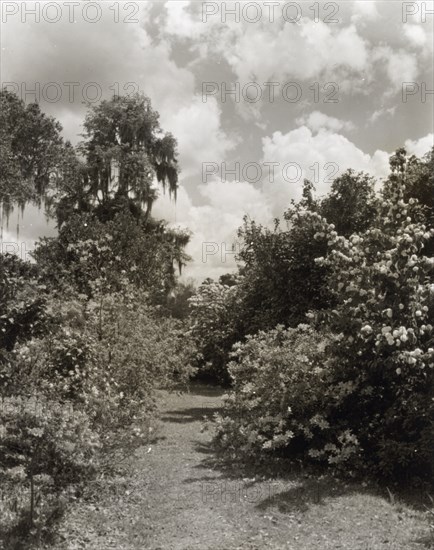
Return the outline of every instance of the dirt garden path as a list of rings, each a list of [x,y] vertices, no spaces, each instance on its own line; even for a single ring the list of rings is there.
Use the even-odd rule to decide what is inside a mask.
[[[190,392],[182,395],[161,394],[161,425],[158,442],[140,449],[131,459],[128,473],[111,481],[90,499],[81,500],[68,511],[61,526],[61,538],[55,545],[55,549],[124,550],[258,550],[263,549],[332,550],[422,550],[430,546],[430,536],[425,513],[391,502],[384,496],[378,496],[360,486],[353,487],[330,479],[313,479],[300,475],[283,479],[267,480],[217,468],[209,443],[211,438],[210,432],[202,430],[203,415],[212,414],[220,405],[221,390],[206,386],[196,386]]]

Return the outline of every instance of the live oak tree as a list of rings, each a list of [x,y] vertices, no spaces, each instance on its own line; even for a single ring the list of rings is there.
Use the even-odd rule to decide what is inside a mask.
[[[103,271],[114,282],[121,271],[127,271],[130,281],[142,288],[150,291],[158,303],[163,303],[176,284],[175,265],[180,271],[189,259],[184,250],[190,233],[168,227],[164,221],[154,219],[151,215],[152,206],[158,195],[158,183],[175,199],[178,185],[178,171],[176,141],[171,134],[163,133],[158,120],[158,113],[152,109],[150,100],[142,94],[129,97],[116,97],[90,109],[84,121],[84,140],[76,149],[65,147],[65,154],[58,166],[55,183],[46,199],[50,213],[57,218],[59,237],[56,241],[45,241],[36,254],[41,265],[49,271],[53,262],[58,265],[57,273],[68,279],[85,292],[89,287],[87,283],[94,279],[95,269]]]
[[[152,206],[158,195],[156,182],[176,198],[179,171],[177,160],[176,141],[170,133],[163,133],[159,123],[159,114],[152,109],[149,98],[141,94],[128,97],[117,96],[90,109],[84,121],[84,141],[79,144],[78,149],[82,162],[78,162],[72,159],[59,171],[59,184],[57,194],[57,216],[59,224],[63,223],[72,212],[92,212],[102,221],[112,219],[116,213],[127,209],[137,218],[148,218],[151,212]],[[69,177],[63,177],[66,169]]]
[[[13,93],[3,89],[0,93],[0,204],[3,214],[8,217],[14,205],[18,205],[22,208],[29,202],[41,203],[62,155],[63,141],[60,134],[62,125],[42,112],[36,103],[27,105]]]

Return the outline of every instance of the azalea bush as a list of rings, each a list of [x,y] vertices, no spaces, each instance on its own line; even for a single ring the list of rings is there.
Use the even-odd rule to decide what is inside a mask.
[[[246,341],[235,346],[228,368],[233,384],[231,391],[224,399],[224,413],[217,417],[217,430],[216,441],[221,449],[234,454],[262,456],[275,451],[304,455],[313,444],[331,437],[332,429],[323,414],[325,402],[325,390],[328,386],[330,374],[325,362],[326,351],[331,336],[320,333],[307,325],[300,325],[296,328],[285,329],[282,325],[270,331],[260,331],[256,336],[247,336]]]
[[[15,372],[12,366],[13,360],[12,353],[16,345],[22,345],[33,337],[43,333],[45,325],[46,286],[39,280],[37,266],[29,264],[10,254],[0,254],[0,395],[4,396],[12,393],[21,387],[14,376]]]
[[[172,389],[186,384],[195,370],[192,364],[194,357],[194,348],[184,330],[181,322],[159,315],[159,309],[149,305],[146,300],[126,282],[123,292],[108,294],[95,293],[93,299],[86,303],[86,312],[87,320],[85,338],[91,347],[86,369],[86,382],[83,393],[84,405],[91,410],[95,420],[105,427],[107,440],[112,442],[111,430],[129,433],[128,426],[137,430],[139,422],[144,427],[149,425],[149,421],[155,413],[155,389],[160,388]],[[116,440],[118,445],[122,444],[118,434]],[[143,431],[143,437],[147,438],[149,434]]]
[[[91,427],[90,418],[70,402],[47,400],[42,394],[35,394],[30,397],[10,397],[2,400],[0,411],[0,479],[2,490],[1,506],[2,510],[2,535],[8,548],[14,548],[24,534],[31,533],[38,541],[46,533],[51,519],[57,514],[61,503],[60,497],[72,484],[76,484],[94,475],[97,468],[97,452],[100,446],[99,436]]]
[[[35,392],[44,400],[48,425],[42,427],[27,414],[16,411],[7,421],[5,444],[13,440],[8,436],[13,433],[15,448],[26,448],[26,440],[33,434],[24,429],[28,425],[42,442],[38,452],[46,463],[52,459],[46,454],[63,444],[64,435],[57,425],[58,417],[50,417],[50,410],[80,410],[83,414],[74,416],[76,423],[68,432],[64,452],[71,450],[71,457],[58,454],[53,458],[53,472],[29,473],[13,462],[4,464],[4,480],[12,499],[6,507],[9,518],[4,536],[13,549],[15,532],[32,533],[35,540],[48,534],[62,499],[58,489],[68,492],[78,483],[94,476],[113,472],[113,465],[149,440],[156,415],[155,392],[157,388],[180,388],[194,372],[192,362],[195,348],[181,321],[165,316],[162,307],[151,304],[150,293],[140,288],[120,266],[115,275],[101,263],[101,250],[90,241],[84,244],[80,241],[73,253],[86,250],[86,255],[76,258],[94,269],[85,276],[87,282],[83,293],[73,277],[64,277],[61,269],[60,278],[51,283],[45,271],[49,262],[46,256],[43,265],[31,266],[9,258],[2,263],[2,277],[6,284],[2,288],[3,315],[0,320],[2,339],[7,346],[1,357],[1,395],[7,399],[30,400]],[[75,449],[81,447],[81,428],[98,439],[99,446],[92,455],[86,453],[80,458],[83,469],[80,474],[74,457]],[[35,492],[30,500],[26,500],[29,484],[36,488],[40,505],[38,514],[34,509]],[[62,468],[56,461],[63,463],[72,472],[62,480],[52,473]],[[13,431],[19,424],[23,429]],[[69,468],[68,460],[75,463]]]
[[[54,517],[68,499],[69,492],[79,483],[88,481],[97,475],[113,472],[112,462],[129,455],[138,447],[149,441],[156,417],[155,390],[160,387],[166,389],[183,387],[194,372],[192,365],[192,351],[181,322],[161,315],[159,309],[147,302],[146,295],[141,295],[126,279],[121,283],[122,291],[109,293],[105,280],[97,279],[92,282],[93,290],[92,298],[72,292],[53,296],[47,300],[45,311],[45,333],[16,345],[5,368],[10,370],[14,383],[4,400],[1,422],[0,454],[3,458],[1,474],[8,496],[3,503],[8,520],[5,526],[5,540],[13,541],[15,531],[41,537],[49,533]]]
[[[98,429],[106,431],[106,439],[110,441],[110,430],[126,429],[136,414],[142,419],[153,414],[155,407],[154,399],[156,387],[172,388],[186,383],[194,371],[192,364],[194,346],[189,345],[181,322],[160,315],[158,309],[148,304],[145,296],[141,295],[125,279],[121,292],[106,292],[106,281],[98,279],[92,282],[94,288],[93,297],[89,300],[86,296],[74,294],[52,298],[47,305],[47,333],[42,337],[33,339],[15,350],[15,363],[20,365],[21,380],[26,386],[35,387],[48,396],[81,403]]]

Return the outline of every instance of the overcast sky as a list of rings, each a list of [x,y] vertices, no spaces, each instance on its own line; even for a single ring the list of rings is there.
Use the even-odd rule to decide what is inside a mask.
[[[292,198],[299,198],[304,176],[314,181],[319,195],[326,193],[333,177],[349,168],[366,171],[380,179],[388,173],[388,157],[397,147],[405,145],[409,152],[422,155],[433,145],[433,54],[433,14],[433,2],[354,1],[332,2],[265,2],[234,3],[175,1],[171,2],[113,2],[108,0],[98,4],[56,2],[26,3],[2,2],[1,81],[13,83],[27,103],[38,99],[43,110],[55,116],[62,123],[64,137],[77,144],[85,110],[82,100],[139,90],[147,94],[160,114],[162,127],[177,137],[181,170],[181,186],[176,204],[162,194],[152,213],[194,232],[188,250],[195,260],[185,273],[200,280],[230,271],[236,263],[229,252],[244,214],[266,225],[282,214]],[[20,223],[19,242],[26,241],[29,249],[36,237],[53,234],[53,229],[36,209],[28,209]],[[17,240],[14,217],[3,241]],[[224,5],[239,12],[239,20],[224,11]],[[214,253],[203,259],[203,248]],[[224,178],[223,162],[230,173]],[[227,91],[239,91],[239,98]]]

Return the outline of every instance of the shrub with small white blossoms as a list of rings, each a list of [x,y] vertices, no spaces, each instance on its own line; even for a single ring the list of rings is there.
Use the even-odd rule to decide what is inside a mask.
[[[302,324],[295,328],[286,329],[280,325],[269,331],[261,331],[254,336],[247,336],[246,341],[235,345],[232,355],[233,359],[228,368],[233,384],[231,390],[224,400],[224,412],[216,417],[217,432],[215,441],[220,449],[240,457],[254,454],[257,458],[275,451],[300,455],[312,449],[314,445],[334,438],[329,434],[331,427],[323,416],[325,391],[327,387],[328,371],[323,366],[323,356],[331,336],[311,329],[310,325]]]
[[[433,259],[425,255],[426,245],[434,235],[434,229],[428,227],[420,205],[414,198],[403,199],[406,195],[406,158],[402,152],[391,159],[392,173],[382,191],[377,215],[371,227],[364,232],[345,238],[336,234],[333,226],[328,226],[329,251],[326,257],[316,260],[331,269],[330,282],[338,304],[329,316],[331,327],[343,336],[335,348],[334,385],[352,383],[351,391],[337,397],[332,413],[339,425],[350,428],[359,440],[367,464],[381,475],[429,477],[432,473],[434,440],[433,430],[434,346],[432,321],[434,312],[433,273]]]

